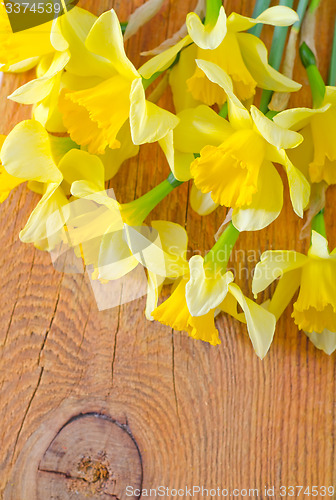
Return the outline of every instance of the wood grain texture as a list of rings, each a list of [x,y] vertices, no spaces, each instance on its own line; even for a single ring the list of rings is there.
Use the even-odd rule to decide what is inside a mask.
[[[0,496],[12,500],[28,500],[56,498],[80,498],[64,485],[56,487],[59,497],[52,495],[54,484],[41,471],[52,442],[69,420],[84,414],[103,415],[127,431],[131,452],[129,482],[138,482],[141,466],[143,471],[142,486],[149,489],[164,485],[174,488],[196,485],[212,488],[263,488],[259,498],[268,498],[263,493],[264,486],[297,485],[335,485],[335,360],[318,351],[293,324],[289,308],[278,324],[274,344],[263,362],[255,356],[244,326],[224,315],[217,320],[222,344],[216,348],[144,319],[145,298],[99,313],[87,276],[58,273],[51,264],[49,255],[19,242],[18,234],[39,197],[20,185],[0,208],[1,253],[0,367]],[[292,212],[286,189],[285,205],[280,218],[266,230],[241,236],[234,257],[239,282],[249,294],[249,281],[254,266],[253,251],[280,248],[306,251],[308,242],[298,238],[302,224]],[[188,204],[188,185],[183,185],[170,194],[152,214],[152,218],[172,220],[186,226],[189,236],[190,251],[210,249],[214,241],[213,236],[223,219],[224,211],[202,218],[193,213]],[[121,201],[131,201],[167,177],[168,165],[156,145],[141,147],[140,156],[125,163],[111,183]],[[194,7],[195,0],[167,0],[161,12],[127,44],[127,54],[138,67],[141,61],[139,52],[156,46],[179,28],[186,13]],[[30,110],[4,98],[33,75],[18,76],[5,75],[0,99],[1,133],[8,133],[17,122],[29,116]],[[336,7],[335,0],[323,0],[317,20],[317,48],[323,77],[327,75]],[[113,5],[122,21],[143,1],[83,0],[78,4],[99,14]],[[247,0],[224,1],[226,9],[250,15],[254,2]],[[327,214],[327,229],[332,248],[336,245],[335,217],[331,210]],[[310,105],[309,90],[305,88],[291,99],[291,105]],[[297,61],[295,79],[307,85],[305,74]],[[89,498],[111,498],[105,488],[90,493]],[[171,97],[168,91],[159,103],[171,108]],[[335,191],[333,187],[328,192],[328,203],[332,208]],[[262,32],[269,43],[272,30],[267,28]],[[83,451],[90,431],[82,433]],[[120,461],[124,460],[125,452],[120,444]],[[27,496],[27,484],[36,492]],[[43,478],[35,479],[39,468]],[[75,452],[81,453],[81,440]],[[123,492],[117,498],[126,498]]]

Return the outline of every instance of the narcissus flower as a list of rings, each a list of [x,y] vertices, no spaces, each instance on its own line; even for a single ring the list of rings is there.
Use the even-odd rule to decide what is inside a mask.
[[[8,196],[12,190],[23,182],[25,182],[25,180],[11,175],[8,173],[0,162],[0,203],[7,199]],[[0,135],[0,153],[3,144],[6,138],[4,135]]]
[[[25,71],[36,65],[40,58],[45,55],[55,51],[50,41],[50,36],[52,29],[52,21],[42,25],[13,33],[4,3],[0,2],[0,67],[1,71]]]
[[[86,266],[91,265],[93,269],[93,277],[102,280],[107,281],[120,279],[130,273],[140,264],[148,271],[148,291],[146,311],[146,316],[151,319],[151,312],[157,304],[159,291],[166,279],[173,280],[186,273],[187,264],[185,258],[187,247],[187,235],[185,229],[177,224],[167,221],[152,221],[149,226],[143,224],[144,219],[157,203],[173,189],[172,184],[167,180],[138,199],[126,204],[120,204],[104,190],[104,173],[96,170],[92,175],[91,180],[76,180],[71,187],[71,193],[77,200],[71,202],[69,208],[70,214],[67,218],[67,226],[68,244],[74,248],[78,256],[82,256]]]
[[[185,274],[169,298],[153,311],[152,316],[162,323],[180,331],[185,331],[194,338],[208,342],[214,346],[220,343],[218,332],[214,322],[217,312],[223,311],[247,324],[248,332],[254,348],[259,357],[263,358],[267,352],[272,341],[275,327],[275,317],[265,309],[258,305],[248,298],[244,296],[239,286],[235,284],[233,275],[230,271],[226,271],[226,262],[222,255],[221,243],[217,243],[204,259],[198,255],[193,256],[189,262],[189,272]],[[237,304],[242,308],[243,313],[237,313]],[[232,226],[228,232],[237,232]],[[225,249],[223,254],[227,256]]]
[[[28,120],[20,123],[13,129],[5,140],[1,150],[1,160],[3,167],[9,175],[17,178],[17,183],[29,181],[31,188],[43,195],[31,214],[24,228],[20,233],[20,240],[27,243],[34,243],[37,248],[49,250],[59,242],[64,235],[63,228],[66,223],[69,188],[73,181],[79,178],[91,178],[93,168],[97,169],[97,164],[92,165],[87,159],[90,155],[86,152],[73,149],[75,145],[69,138],[54,138],[48,134],[39,122],[32,120]],[[101,161],[96,157],[96,163]]]
[[[226,102],[226,94],[222,88],[206,78],[204,74],[195,63],[195,59],[202,59],[219,65],[232,78],[234,91],[240,100],[244,101],[254,97],[256,87],[283,92],[292,92],[300,89],[301,85],[284,76],[272,68],[267,61],[267,49],[261,40],[255,36],[244,32],[258,23],[268,24],[276,26],[289,26],[299,19],[293,10],[283,6],[268,8],[255,19],[250,18],[233,13],[227,18],[222,6],[217,22],[214,26],[205,26],[194,12],[187,15],[187,25],[189,34],[173,47],[158,55],[143,65],[139,70],[144,78],[150,78],[156,71],[168,68],[173,62],[176,56],[180,51],[185,49],[184,59],[179,70],[183,73],[185,67],[185,76],[184,83],[180,76],[181,85],[173,87],[175,102],[181,103],[187,87],[195,100],[210,105],[217,103],[220,107]],[[194,42],[194,48],[187,47]],[[173,68],[174,74],[178,71]]]
[[[113,149],[121,147],[117,137],[118,133],[129,117],[133,143],[138,145],[147,142],[155,142],[163,137],[178,124],[178,119],[171,113],[145,100],[145,92],[141,76],[125,54],[121,29],[116,13],[112,10],[100,16],[91,29],[86,40],[86,47],[94,54],[109,62],[111,75],[100,83],[83,90],[73,91],[62,91],[59,103],[65,125],[72,139],[79,144],[87,146],[89,152],[103,154],[107,146]]]
[[[198,66],[203,70],[210,80],[221,86],[227,95],[229,116],[229,122],[205,106],[200,106],[194,109],[185,110],[179,113],[180,123],[173,133],[175,149],[182,153],[192,152],[201,154],[190,165],[190,174],[194,180],[196,186],[203,194],[210,193],[214,203],[233,208],[232,222],[239,231],[262,229],[276,219],[282,209],[283,201],[283,187],[281,179],[273,163],[277,162],[284,166],[288,179],[291,199],[294,211],[301,217],[309,199],[310,185],[306,178],[288,159],[284,149],[296,147],[302,140],[300,134],[281,127],[263,115],[255,106],[251,106],[250,114],[235,96],[231,79],[220,67],[208,61],[197,61]]]
[[[320,348],[331,350],[331,340],[336,349],[336,249],[329,254],[327,239],[317,232],[312,231],[312,242],[307,256],[294,251],[268,251],[264,253],[256,267],[252,287],[253,293],[257,294],[269,286],[275,280],[280,277],[277,287],[267,309],[278,319],[295,294],[298,289],[300,291],[294,304],[292,316],[299,329],[304,330],[315,344]]]
[[[323,181],[330,185],[336,183],[336,145],[335,141],[336,119],[336,87],[326,87],[325,97],[320,107],[314,109],[306,108],[297,108],[287,110],[274,117],[274,121],[279,125],[294,130],[299,131],[307,138],[295,153],[295,158],[300,168],[310,180],[313,184]]]

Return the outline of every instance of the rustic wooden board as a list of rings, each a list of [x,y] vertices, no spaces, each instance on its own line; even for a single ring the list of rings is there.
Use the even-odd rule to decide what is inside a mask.
[[[21,185],[0,208],[1,253],[0,363],[0,492],[7,490],[3,498],[14,500],[93,498],[125,498],[126,484],[148,488],[163,485],[175,488],[196,485],[212,488],[262,488],[259,498],[268,498],[263,492],[264,485],[326,486],[335,484],[335,359],[317,350],[293,324],[289,309],[278,325],[275,340],[267,358],[262,362],[255,356],[243,326],[231,319],[221,316],[218,321],[222,342],[219,347],[213,347],[162,326],[147,322],[143,316],[145,298],[102,312],[98,311],[87,276],[60,274],[51,265],[49,256],[19,242],[18,234],[38,198]],[[286,194],[286,204],[278,221],[268,229],[254,234],[242,234],[236,256],[238,270],[247,267],[250,275],[255,264],[251,258],[253,250],[288,248],[306,251],[308,242],[298,239],[302,223],[293,214]],[[156,146],[144,146],[139,157],[125,164],[111,183],[121,201],[129,201],[142,194],[165,178],[169,168]],[[187,226],[191,250],[211,248],[213,237],[223,218],[223,211],[201,219],[188,206],[188,186],[184,185],[172,193],[153,213],[153,219],[166,218]],[[139,51],[154,47],[179,28],[187,11],[195,6],[195,0],[170,0],[152,22],[127,44],[128,55],[136,65],[140,63]],[[32,75],[5,75],[0,101],[1,133],[8,133],[17,122],[29,116],[29,109],[6,100],[6,96]],[[324,0],[318,14],[317,47],[323,75],[327,75],[336,5],[335,0]],[[98,14],[113,6],[123,21],[142,1],[81,0],[80,5]],[[225,1],[226,8],[250,15],[254,1],[246,0]],[[305,89],[292,98],[291,105],[310,105],[309,91]],[[327,213],[328,234],[333,247],[336,243],[335,215]],[[306,85],[306,77],[298,61],[295,78]],[[159,103],[171,106],[171,97],[168,93]],[[246,276],[243,271],[239,282],[248,291]],[[335,189],[329,189],[328,200],[331,207]],[[269,42],[272,29],[266,29],[264,33]]]

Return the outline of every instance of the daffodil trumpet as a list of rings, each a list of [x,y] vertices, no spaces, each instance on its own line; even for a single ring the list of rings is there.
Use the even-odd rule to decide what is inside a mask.
[[[325,236],[313,230],[311,244],[308,255],[289,250],[285,251],[268,251],[262,254],[260,262],[256,266],[252,284],[252,290],[255,295],[267,288],[272,282],[279,278],[278,284],[271,300],[266,306],[268,311],[272,313],[278,319],[286,308],[295,294],[299,289],[299,294],[293,306],[292,318],[299,329],[305,332],[317,347],[324,350],[330,354],[336,347],[336,290],[335,286],[336,280],[336,248],[330,253],[328,249],[328,242]],[[319,215],[319,224],[321,224],[321,215]],[[318,229],[323,233],[324,227]]]
[[[277,162],[283,165],[287,174],[293,210],[301,217],[309,199],[310,187],[309,183],[302,173],[290,162],[285,150],[297,147],[303,140],[302,136],[277,125],[252,105],[249,112],[238,99],[234,93],[232,80],[220,67],[208,61],[197,60],[198,66],[212,82],[221,87],[227,94],[229,122],[204,105],[178,113],[180,122],[173,133],[175,149],[184,154],[193,152],[201,154],[190,164],[190,176],[194,181],[196,187],[205,195],[210,194],[214,204],[219,204],[233,209],[232,220],[236,228],[241,231],[262,229],[275,220],[281,211],[283,203],[283,184],[273,163]]]
[[[271,313],[248,298],[244,296],[238,285],[234,283],[234,277],[231,271],[227,271],[228,260],[235,242],[239,234],[231,223],[209,253],[204,258],[197,254],[190,259],[188,272],[182,277],[169,298],[151,312],[154,319],[179,331],[185,331],[193,338],[207,342],[214,346],[221,343],[215,323],[215,317],[221,311],[226,313],[246,324],[250,338],[256,353],[261,359],[265,356],[272,342],[275,326],[275,317]],[[237,308],[238,304],[243,312],[239,313]]]

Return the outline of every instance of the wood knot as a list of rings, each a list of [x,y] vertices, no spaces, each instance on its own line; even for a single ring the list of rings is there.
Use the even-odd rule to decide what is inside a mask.
[[[106,499],[111,498],[118,500],[126,499],[126,486],[131,485],[135,488],[141,488],[142,478],[142,467],[140,454],[136,442],[126,427],[106,416],[99,414],[92,413],[75,416],[61,428],[43,455],[38,468],[37,481],[37,500],[60,499],[64,500],[74,498],[81,500],[88,499]]]

